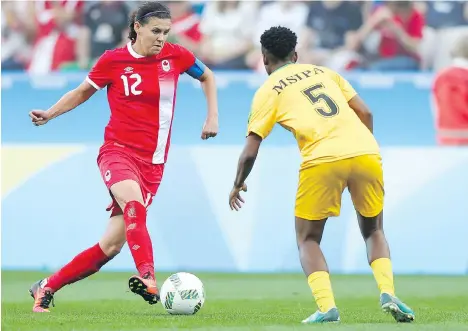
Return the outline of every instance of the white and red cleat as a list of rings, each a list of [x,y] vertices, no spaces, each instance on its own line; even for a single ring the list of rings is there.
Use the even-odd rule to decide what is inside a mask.
[[[33,284],[29,290],[30,295],[34,298],[33,312],[39,312],[41,313],[46,312],[50,312],[49,309],[50,304],[54,305],[54,296],[53,298],[54,293],[51,289],[45,286],[47,283],[47,279],[43,279]]]
[[[150,304],[155,304],[160,301],[159,291],[156,285],[156,280],[149,275],[149,273],[142,277],[134,275],[129,280],[129,288],[132,292],[141,296],[144,300]]]

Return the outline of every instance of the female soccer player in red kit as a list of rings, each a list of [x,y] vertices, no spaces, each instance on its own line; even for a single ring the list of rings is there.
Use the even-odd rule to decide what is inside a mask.
[[[100,149],[97,161],[103,179],[110,192],[112,202],[107,210],[112,212],[106,232],[99,243],[77,255],[74,259],[53,275],[34,284],[29,291],[35,300],[33,312],[48,312],[54,293],[63,287],[94,274],[105,264],[120,252],[127,241],[139,274],[128,279],[131,291],[142,296],[145,301],[154,304],[160,300],[154,273],[152,244],[146,225],[146,214],[161,181],[168,152],[178,78],[184,72],[200,81],[207,100],[208,112],[201,138],[206,139],[216,136],[218,129],[218,116],[216,87],[213,73],[190,52],[181,46],[166,42],[171,25],[171,16],[167,7],[157,2],[147,2],[139,7],[130,20],[130,42],[125,47],[105,52],[96,63],[83,83],[63,96],[56,104],[46,111],[34,110],[29,113],[34,125],[39,126],[75,108],[90,98],[96,91],[106,87],[111,114],[110,120],[105,130],[104,143]]]

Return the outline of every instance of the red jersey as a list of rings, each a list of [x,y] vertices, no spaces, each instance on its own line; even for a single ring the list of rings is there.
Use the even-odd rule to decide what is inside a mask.
[[[166,162],[170,141],[170,136],[176,96],[176,90],[179,76],[190,68],[196,62],[193,54],[181,46],[169,43],[165,44],[160,54],[146,57],[140,55],[135,52],[129,42],[125,47],[107,51],[101,56],[88,75],[87,81],[97,89],[107,87],[107,96],[111,112],[110,120],[105,129],[104,144],[115,143],[125,148],[136,157],[145,161],[155,164],[161,164]]]
[[[419,58],[418,54],[414,54],[405,50],[400,44],[392,32],[388,29],[382,27],[381,31],[380,54],[382,58],[389,58],[394,57],[400,55],[407,55]],[[423,35],[423,31],[425,23],[424,16],[417,10],[413,9],[412,13],[411,13],[409,18],[405,22],[401,17],[396,15],[392,18],[396,25],[400,25],[408,35],[414,38],[422,39]]]
[[[468,145],[468,60],[459,60],[452,66],[444,70],[438,74],[434,82],[433,88],[433,92],[435,104],[437,136],[438,142],[445,145]]]

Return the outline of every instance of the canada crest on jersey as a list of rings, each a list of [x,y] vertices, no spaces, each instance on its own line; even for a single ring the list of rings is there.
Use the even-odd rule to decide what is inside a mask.
[[[163,60],[161,63],[163,71],[168,72],[169,72],[171,68],[170,66],[170,62],[167,60]]]

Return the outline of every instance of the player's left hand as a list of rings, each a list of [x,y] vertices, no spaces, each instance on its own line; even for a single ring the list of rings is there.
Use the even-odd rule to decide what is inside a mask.
[[[238,211],[242,206],[241,202],[242,203],[246,203],[240,195],[240,191],[248,192],[247,191],[247,185],[244,183],[240,188],[234,186],[229,196],[229,203],[231,210],[235,210]]]
[[[218,131],[218,119],[216,118],[212,118],[208,117],[203,127],[201,137],[204,141],[205,140],[211,137],[215,137],[217,135]]]
[[[51,118],[51,117],[47,111],[39,110],[32,110],[31,112],[30,110],[29,117],[30,117],[33,124],[33,125],[38,126],[46,124]]]

